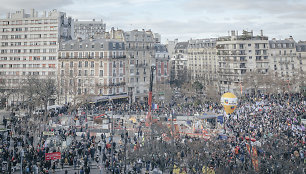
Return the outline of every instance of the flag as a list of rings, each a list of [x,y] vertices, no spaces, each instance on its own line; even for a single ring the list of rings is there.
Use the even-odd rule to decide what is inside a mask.
[[[152,106],[152,110],[156,110],[159,109],[159,105],[158,104],[154,104],[153,102]]]
[[[240,82],[241,95],[242,95],[242,86]]]

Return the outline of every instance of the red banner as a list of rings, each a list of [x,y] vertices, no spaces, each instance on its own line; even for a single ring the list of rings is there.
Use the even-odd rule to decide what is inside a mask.
[[[246,144],[247,149],[250,155],[250,145],[248,144]]]
[[[52,160],[61,159],[61,152],[55,152],[53,153],[47,153],[46,152],[45,157],[46,162],[48,160]]]

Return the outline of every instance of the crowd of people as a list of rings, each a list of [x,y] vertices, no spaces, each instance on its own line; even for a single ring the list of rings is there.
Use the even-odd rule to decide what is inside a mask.
[[[15,170],[21,169],[26,173],[50,173],[62,170],[68,173],[75,169],[82,173],[90,173],[93,167],[97,169],[103,168],[103,170],[115,173],[139,173],[156,169],[171,173],[178,170],[179,173],[200,173],[204,172],[219,173],[305,173],[306,159],[306,133],[301,118],[305,112],[305,97],[301,94],[280,94],[276,95],[245,96],[239,99],[239,104],[233,114],[224,117],[224,121],[218,133],[211,134],[209,139],[200,137],[194,137],[184,134],[174,134],[162,121],[151,123],[151,129],[147,128],[144,123],[137,123],[133,132],[124,129],[117,135],[110,135],[92,136],[85,130],[81,137],[76,136],[77,129],[72,126],[66,128],[52,129],[44,126],[45,131],[54,132],[54,139],[42,134],[40,125],[34,124],[40,120],[38,116],[31,122],[29,117],[17,118],[12,114],[9,125],[5,119],[6,131],[0,134],[1,141],[0,148],[0,164],[3,171],[10,173]],[[168,116],[185,115],[191,116],[207,112],[223,113],[223,108],[219,103],[209,102],[196,103],[186,97],[185,103],[180,103],[173,99],[171,104],[165,105],[152,113],[158,116],[164,115]],[[136,102],[132,104],[125,102],[115,102],[110,105],[108,104],[87,106],[87,111],[91,113],[104,113],[111,110],[120,115],[147,113],[148,109],[147,105]],[[61,158],[56,160],[45,160],[45,153],[61,152]],[[60,115],[69,115],[69,105],[63,111],[54,113],[50,119],[58,121]],[[68,146],[62,147],[64,140]],[[75,110],[74,114],[80,113]],[[77,116],[81,119],[82,115]]]

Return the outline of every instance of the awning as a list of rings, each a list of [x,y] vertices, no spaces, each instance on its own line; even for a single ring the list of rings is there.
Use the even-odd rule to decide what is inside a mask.
[[[202,115],[196,116],[197,118],[202,119],[207,119],[216,118],[221,115],[213,113],[205,113]]]
[[[119,95],[105,96],[99,96],[93,97],[91,101],[94,102],[100,102],[104,101],[113,100],[125,98],[128,98],[128,94],[123,94]]]

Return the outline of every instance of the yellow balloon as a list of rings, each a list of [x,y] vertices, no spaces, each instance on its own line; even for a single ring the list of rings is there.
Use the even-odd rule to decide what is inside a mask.
[[[228,92],[228,93],[223,94],[221,98],[221,103],[224,107],[224,109],[226,113],[226,114],[230,114],[233,113],[237,106],[238,101],[237,97],[233,94]]]

